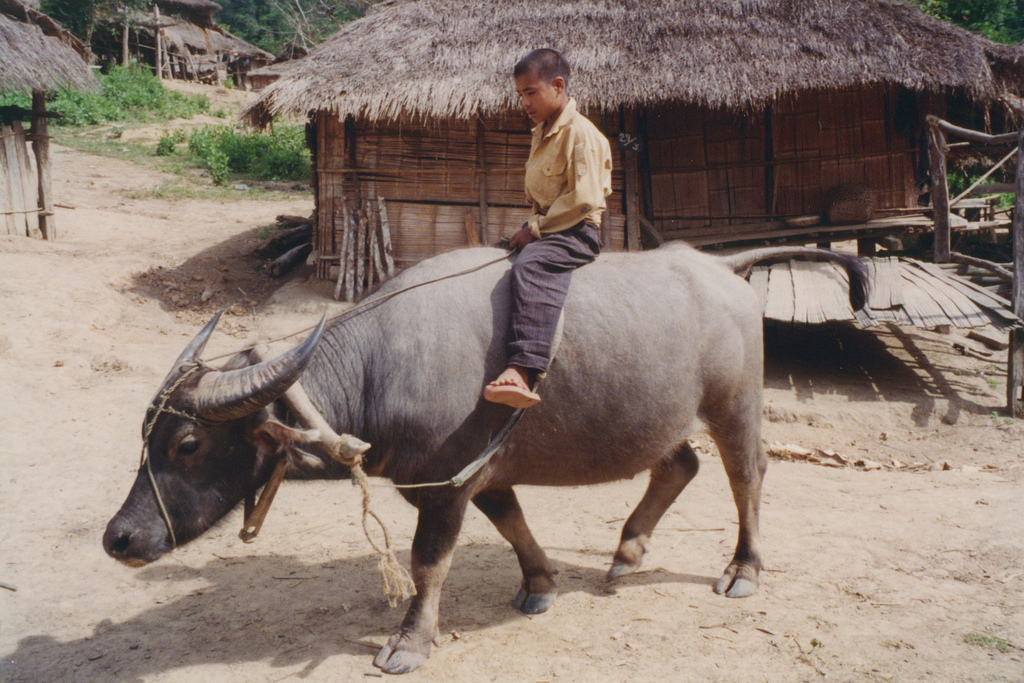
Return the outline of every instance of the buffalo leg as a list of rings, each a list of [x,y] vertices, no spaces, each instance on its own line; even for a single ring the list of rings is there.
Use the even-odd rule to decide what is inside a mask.
[[[411,558],[412,576],[417,593],[412,600],[399,632],[391,637],[375,658],[374,665],[388,673],[405,673],[416,669],[428,658],[432,644],[438,644],[438,620],[441,589],[448,572],[463,519],[467,502],[464,497],[424,495],[420,500],[417,526],[413,541]]]
[[[739,529],[737,547],[733,558],[714,588],[714,592],[731,597],[746,597],[755,592],[762,563],[759,548],[759,509],[761,489],[767,462],[760,440],[761,405],[759,400],[750,402],[745,410],[736,410],[725,422],[712,422],[710,431],[717,444],[729,481],[738,513]]]
[[[520,506],[513,490],[509,489],[482,492],[473,498],[473,502],[488,518],[513,548],[518,558],[523,575],[522,585],[512,605],[525,614],[537,614],[546,611],[554,603],[557,593],[553,577],[554,571],[542,548],[538,545],[527,525]]]
[[[615,554],[612,566],[607,575],[607,579],[611,580],[634,571],[641,565],[643,555],[649,548],[649,539],[657,523],[689,482],[696,476],[699,468],[698,458],[687,441],[676,448],[671,457],[659,463],[651,469],[649,485],[642,499],[625,524],[622,532],[619,546]]]

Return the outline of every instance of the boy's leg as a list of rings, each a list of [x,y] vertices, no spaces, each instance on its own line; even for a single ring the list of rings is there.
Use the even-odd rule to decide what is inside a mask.
[[[509,367],[500,377],[489,385],[489,399],[507,403],[491,387],[515,386],[514,392],[532,394],[526,404],[531,405],[538,400],[529,389],[529,379],[537,373],[546,371],[551,359],[551,345],[574,269],[594,261],[600,250],[599,230],[594,226],[583,224],[568,230],[545,237],[525,246],[514,262],[511,273],[511,321],[508,345]],[[517,407],[527,406],[508,403]]]

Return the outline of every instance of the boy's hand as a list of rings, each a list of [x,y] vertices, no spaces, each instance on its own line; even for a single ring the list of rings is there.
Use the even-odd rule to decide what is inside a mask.
[[[517,251],[531,243],[536,239],[530,230],[528,226],[525,225],[511,237],[509,244],[510,249]]]

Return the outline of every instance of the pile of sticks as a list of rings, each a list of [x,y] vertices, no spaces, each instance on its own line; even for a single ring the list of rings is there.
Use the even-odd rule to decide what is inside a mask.
[[[340,232],[339,270],[334,292],[334,299],[350,302],[356,301],[363,293],[392,276],[395,269],[386,204],[382,196],[364,203],[362,207],[355,209],[346,201],[342,203],[339,215],[334,216],[336,229]]]
[[[288,273],[297,265],[305,261],[312,249],[313,216],[306,217],[287,215],[279,215],[276,219],[278,232],[265,240],[254,250],[253,254],[262,259],[273,259],[267,266],[267,273],[272,277],[280,277]]]

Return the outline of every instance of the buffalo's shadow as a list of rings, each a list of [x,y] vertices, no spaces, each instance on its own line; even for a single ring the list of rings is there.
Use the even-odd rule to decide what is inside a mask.
[[[197,570],[164,562],[139,570],[141,578],[151,581],[195,580],[200,577],[210,585],[154,606],[118,623],[104,618],[87,637],[63,642],[48,634],[23,638],[14,652],[4,657],[0,678],[6,681],[141,681],[161,673],[192,666],[237,664],[269,660],[271,668],[304,666],[296,675],[304,677],[334,655],[355,655],[358,663],[345,662],[337,676],[372,674],[372,657],[390,634],[398,629],[407,604],[391,610],[381,595],[376,555],[307,563],[295,557],[270,555],[212,560]],[[442,632],[470,632],[521,617],[520,627],[529,628],[526,618],[509,605],[522,579],[513,551],[506,545],[476,542],[458,547],[441,603]],[[561,595],[584,592],[599,596],[614,593],[616,587],[671,583],[713,584],[716,578],[673,573],[663,570],[636,573],[606,585],[603,570],[554,560]],[[407,550],[398,559],[407,567],[409,559]]]

